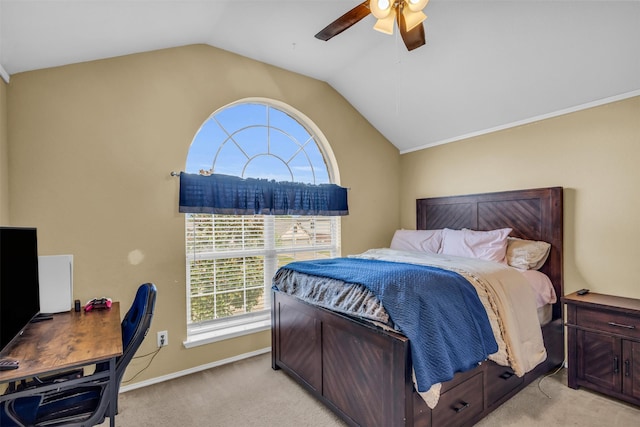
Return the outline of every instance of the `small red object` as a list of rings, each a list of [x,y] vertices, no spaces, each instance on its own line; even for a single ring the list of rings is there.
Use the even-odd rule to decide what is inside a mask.
[[[108,298],[105,297],[101,298],[95,298],[86,303],[84,308],[85,312],[87,312],[96,309],[110,309],[112,304],[112,302],[111,298]]]

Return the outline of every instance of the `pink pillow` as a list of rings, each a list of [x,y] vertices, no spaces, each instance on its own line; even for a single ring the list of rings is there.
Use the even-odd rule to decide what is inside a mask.
[[[468,229],[454,230],[445,228],[443,231],[443,237],[441,253],[443,254],[473,258],[477,258],[504,263],[508,241],[507,238],[512,229],[508,228],[486,231],[477,231]]]
[[[557,302],[557,297],[552,283],[549,277],[540,271],[534,270],[518,270],[525,277],[535,293],[537,306],[539,308],[547,304],[551,304]]]
[[[439,253],[442,239],[442,230],[397,230],[394,235],[390,247],[392,249],[414,251],[418,251],[430,253]]]

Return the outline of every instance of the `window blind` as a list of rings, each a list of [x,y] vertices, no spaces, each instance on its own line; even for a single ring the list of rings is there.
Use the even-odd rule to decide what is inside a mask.
[[[200,324],[234,316],[261,312],[269,310],[271,279],[279,267],[291,261],[334,257],[339,255],[339,248],[335,245],[339,231],[339,217],[267,216],[262,215],[242,216],[198,214],[186,214],[186,239],[188,279],[189,324]]]

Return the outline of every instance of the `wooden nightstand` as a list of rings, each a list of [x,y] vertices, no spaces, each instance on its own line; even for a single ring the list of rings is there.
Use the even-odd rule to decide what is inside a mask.
[[[582,386],[640,406],[640,300],[594,293],[588,293],[581,296],[574,293],[562,298],[567,307],[568,386],[575,389]]]

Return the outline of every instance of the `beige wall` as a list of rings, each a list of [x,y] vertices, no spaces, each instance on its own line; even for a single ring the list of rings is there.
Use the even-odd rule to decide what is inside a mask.
[[[184,218],[177,210],[179,181],[168,173],[184,169],[186,156],[194,134],[211,113],[228,103],[247,97],[265,97],[285,102],[308,116],[325,133],[339,165],[341,184],[349,188],[350,215],[342,219],[343,255],[387,244],[399,221],[399,178],[400,154],[336,92],[325,83],[204,45],[195,45],[12,75],[8,91],[10,163],[10,213],[13,224],[38,227],[40,254],[74,254],[74,297],[83,301],[96,296],[110,296],[128,306],[140,282],[153,281],[159,289],[156,315],[151,331],[138,354],[145,354],[156,349],[156,331],[168,330],[170,343],[135,381],[157,377],[270,346],[270,332],[265,332],[189,349],[180,344],[186,338]],[[148,358],[133,362],[124,380],[145,366]]]
[[[0,225],[10,225],[9,218],[9,181],[8,158],[7,122],[7,86],[4,80],[0,79]]]
[[[415,229],[415,198],[554,186],[564,186],[564,264],[566,293],[585,287],[597,292],[640,298],[640,201],[640,96],[625,100],[470,139],[431,148],[401,156],[401,227]]]

